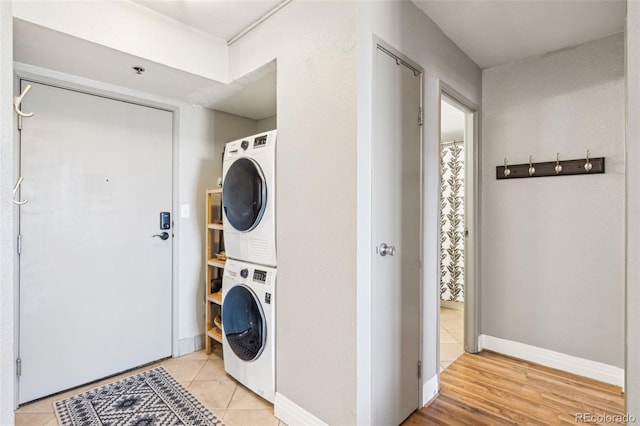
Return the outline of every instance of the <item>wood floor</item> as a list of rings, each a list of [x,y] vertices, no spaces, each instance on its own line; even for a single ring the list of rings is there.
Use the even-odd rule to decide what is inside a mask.
[[[429,405],[415,412],[405,421],[403,425],[554,425],[577,424],[615,424],[618,416],[623,416],[624,400],[621,388],[487,351],[477,354],[464,354],[441,373],[440,380],[440,395]]]

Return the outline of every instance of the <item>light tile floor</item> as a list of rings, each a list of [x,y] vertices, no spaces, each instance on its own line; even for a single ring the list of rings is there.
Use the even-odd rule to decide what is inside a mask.
[[[462,354],[464,353],[464,311],[441,307],[440,312],[440,361],[441,371],[445,369]]]
[[[233,426],[249,425],[254,426],[286,426],[273,415],[273,405],[259,397],[237,382],[225,372],[222,359],[221,346],[216,345],[212,354],[208,356],[203,350],[186,355],[182,357],[165,360],[124,374],[91,384],[20,407],[15,413],[15,426],[54,426],[58,425],[53,408],[53,402],[84,392],[88,390],[161,365],[168,372],[184,387],[186,388],[211,411],[221,418],[226,425]]]
[[[203,350],[177,358],[170,359],[57,395],[20,407],[15,413],[15,426],[56,426],[57,423],[53,409],[53,402],[81,393],[88,390],[161,365],[182,385],[186,388],[210,410],[223,419],[224,423],[230,426],[248,425],[253,426],[286,426],[273,416],[273,405],[259,397],[237,382],[224,371],[221,348],[218,344],[213,353],[208,356]],[[463,311],[445,308],[440,309],[440,356],[441,372],[463,353]]]

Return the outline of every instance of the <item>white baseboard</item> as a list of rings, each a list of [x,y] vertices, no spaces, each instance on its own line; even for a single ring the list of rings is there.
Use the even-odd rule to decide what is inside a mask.
[[[289,426],[328,426],[328,425],[316,417],[281,394],[276,392],[274,407],[274,415]]]
[[[422,398],[422,402],[421,406],[424,406],[430,402],[437,397],[439,390],[439,373],[430,378],[427,382],[423,383]]]
[[[479,346],[479,350],[485,349],[506,355],[532,362],[563,371],[594,379],[600,381],[621,387],[624,392],[624,369],[599,362],[581,358],[521,343],[482,334],[478,340]]]
[[[204,334],[182,339],[178,341],[178,355],[176,356],[181,356],[200,350],[204,348]]]

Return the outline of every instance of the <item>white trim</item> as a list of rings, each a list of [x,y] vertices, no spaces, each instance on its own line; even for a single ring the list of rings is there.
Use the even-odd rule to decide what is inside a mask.
[[[479,185],[480,153],[479,110],[478,106],[449,85],[442,79],[438,79],[439,100],[438,105],[438,135],[441,135],[441,103],[445,100],[463,112],[465,117],[464,148],[465,152],[464,195],[465,200],[464,215],[464,226],[469,233],[464,239],[464,349],[468,352],[474,353],[478,351],[477,342],[480,307],[477,294],[479,294],[480,236],[479,224],[481,223],[480,213],[481,201],[481,189]],[[442,231],[438,220],[438,237]],[[440,243],[438,244],[438,259],[441,251]],[[438,270],[438,283],[442,271]],[[438,191],[438,200],[441,196],[440,189]],[[439,288],[439,283],[437,286],[439,300]]]
[[[200,334],[189,338],[179,339],[177,347],[178,351],[176,356],[182,356],[194,352],[198,351],[204,348],[204,334]]]
[[[425,406],[432,401],[438,396],[439,390],[439,374],[436,374],[427,381],[423,383],[422,392],[422,401],[421,406]]]
[[[289,426],[328,426],[327,424],[281,394],[276,392],[274,408],[274,415]]]
[[[624,390],[624,369],[599,362],[581,358],[554,351],[496,337],[483,334],[479,336],[478,342],[480,350],[486,349],[499,353],[532,362],[563,371],[594,379],[620,387]]]
[[[283,0],[271,10],[254,22],[227,41],[227,46],[230,46],[261,24],[293,0]]]

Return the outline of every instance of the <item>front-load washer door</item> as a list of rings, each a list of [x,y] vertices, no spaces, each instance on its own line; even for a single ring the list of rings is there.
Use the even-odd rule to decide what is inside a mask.
[[[266,321],[263,310],[255,293],[245,285],[236,285],[229,290],[224,298],[222,313],[222,328],[230,347],[239,358],[245,361],[251,361],[257,359],[263,351],[266,343]]]
[[[222,204],[226,219],[234,229],[244,232],[254,229],[259,223],[263,216],[267,201],[267,188],[264,176],[260,167],[254,160],[247,158],[240,158],[231,164],[225,176],[223,187]]]

